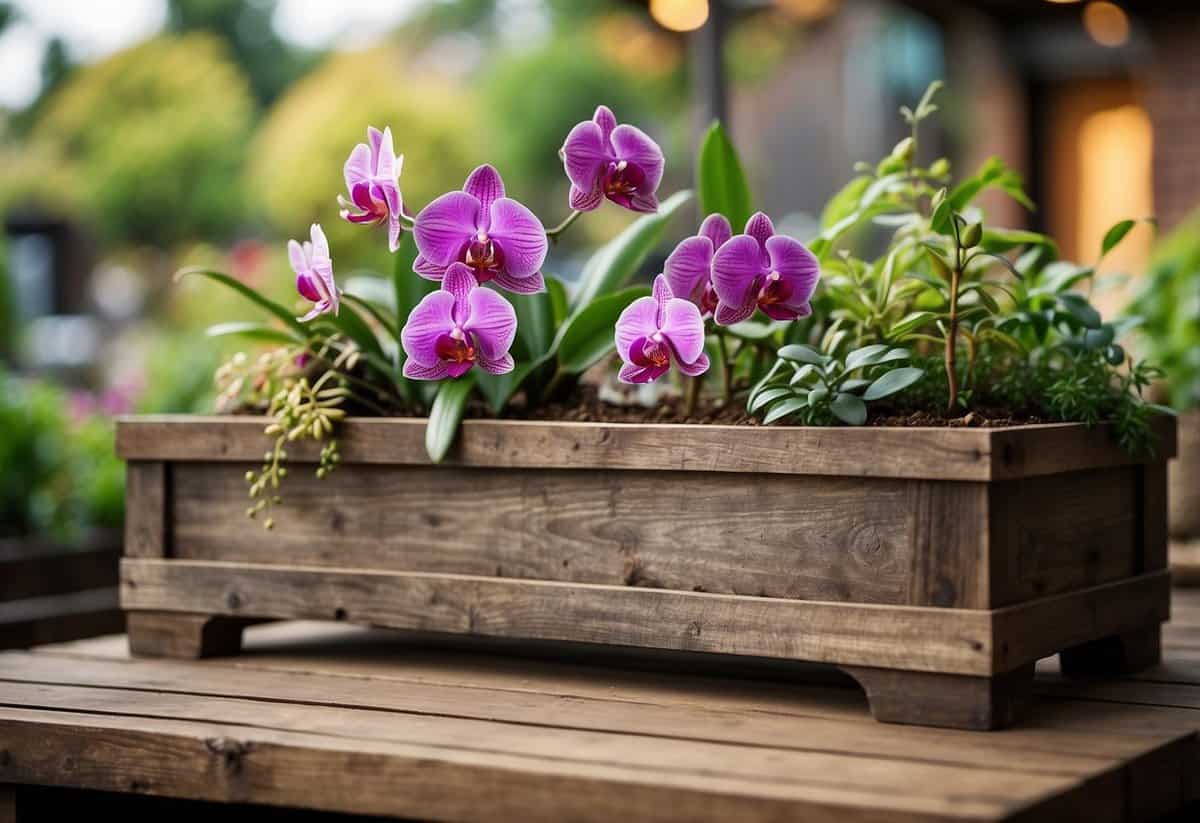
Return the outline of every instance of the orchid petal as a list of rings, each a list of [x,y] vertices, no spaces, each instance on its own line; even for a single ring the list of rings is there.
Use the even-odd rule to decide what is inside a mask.
[[[652,194],[657,190],[662,178],[664,169],[664,157],[661,149],[657,143],[637,127],[627,124],[617,125],[611,134],[611,144],[616,158],[637,165],[645,176],[645,186],[641,193]]]
[[[651,193],[636,193],[626,198],[622,205],[632,211],[640,213],[656,213],[659,208],[659,202],[655,194]]]
[[[661,330],[671,345],[680,362],[691,363],[695,361],[703,354],[705,342],[704,322],[696,305],[682,298],[671,298],[666,302]]]
[[[400,243],[401,227],[400,222],[395,213],[390,213],[388,220],[388,231],[389,251],[395,253],[399,248]]]
[[[766,240],[775,234],[774,229],[771,219],[764,213],[760,211],[750,217],[746,225],[744,233],[753,237],[758,241],[760,246],[765,247]]]
[[[296,288],[299,294],[306,299],[314,303],[319,302],[323,299],[322,295],[313,282],[315,278],[308,274],[298,274],[296,278]]]
[[[664,273],[674,295],[687,298],[698,303],[702,295],[704,286],[708,282],[714,249],[712,241],[706,236],[687,237],[676,246],[664,263]]]
[[[546,290],[545,281],[540,271],[528,276],[519,278],[503,271],[496,274],[493,281],[497,286],[518,294],[533,294],[542,292]]]
[[[763,304],[760,308],[771,320],[784,321],[791,321],[808,316],[813,312],[811,306],[808,302],[800,303],[790,301],[786,303]]]
[[[415,218],[414,239],[420,254],[433,264],[445,266],[458,259],[463,247],[476,232],[480,213],[480,202],[472,195],[464,192],[454,191],[441,195],[424,208]]]
[[[751,299],[740,305],[732,305],[720,302],[714,314],[714,321],[720,326],[731,326],[749,319],[754,313],[756,309],[755,300]]]
[[[656,327],[661,329],[663,325],[665,316],[664,309],[667,302],[674,296],[667,280],[663,274],[659,274],[655,278],[652,284],[652,289],[651,296],[655,300],[657,307],[655,322]]]
[[[391,130],[388,126],[383,132],[377,148],[374,173],[376,180],[380,182],[385,182],[394,186],[398,176],[397,162]],[[372,139],[374,145],[374,137]]]
[[[319,301],[304,315],[296,319],[300,322],[306,322],[320,315],[328,312],[332,305],[326,301]]]
[[[511,372],[515,367],[515,362],[511,354],[506,353],[501,357],[496,359],[492,359],[482,355],[477,355],[477,361],[481,368],[492,374],[505,374]]]
[[[714,213],[705,218],[698,231],[698,236],[706,237],[711,241],[714,252],[732,237],[732,230],[728,220],[723,214]]]
[[[771,262],[771,269],[779,273],[781,277],[791,287],[792,295],[789,304],[806,304],[815,290],[820,274],[820,265],[814,254],[796,239],[783,235],[777,235],[766,240],[766,246]]]
[[[609,142],[610,136],[616,127],[617,123],[614,113],[605,105],[599,105],[593,115],[592,122],[596,124],[600,131],[602,138],[605,143]]]
[[[590,211],[596,209],[602,203],[604,196],[602,191],[599,185],[595,185],[591,191],[584,190],[572,184],[570,189],[569,204],[572,209],[578,211]]]
[[[714,254],[712,264],[712,281],[714,289],[721,302],[733,306],[744,306],[748,298],[753,298],[752,292],[756,281],[764,272],[764,254],[756,238],[744,234],[733,237],[719,248]]]
[[[530,275],[539,270],[544,262],[548,251],[548,243],[543,225],[537,217],[526,207],[513,199],[502,197],[491,204],[491,226],[488,233],[501,248],[504,256],[504,271],[518,278]]]
[[[618,379],[623,383],[641,384],[652,383],[668,371],[668,366],[650,367],[643,367],[632,364],[625,364],[618,373]]]
[[[517,321],[514,308],[503,296],[493,290],[484,288],[476,288],[467,295],[469,314],[463,325],[464,330],[473,334],[480,352],[489,359],[496,360],[501,358],[507,353],[515,338],[517,327]],[[448,271],[447,280],[451,276]]]
[[[707,354],[701,353],[700,357],[690,363],[686,363],[681,360],[675,364],[680,372],[686,376],[695,377],[707,372],[710,367],[710,362]]]
[[[372,166],[375,166],[378,162],[381,152],[384,135],[380,130],[373,126],[368,126],[368,139],[370,147]]]
[[[608,159],[608,154],[606,140],[599,126],[589,120],[576,125],[569,133],[563,145],[562,152],[565,170],[570,181],[582,191],[590,192],[598,188],[599,177]]]
[[[637,339],[651,336],[659,330],[657,324],[658,304],[653,297],[646,296],[636,299],[622,311],[615,324],[615,342],[619,356],[626,362],[630,361],[630,348]]]
[[[452,314],[454,306],[454,295],[446,291],[439,290],[426,295],[411,312],[401,334],[401,344],[409,359],[406,363],[405,375],[408,374],[407,364],[413,362],[431,368],[440,362],[436,349],[436,342],[438,337],[448,332],[454,325]]]
[[[324,233],[321,227],[318,223],[313,223],[310,228],[310,234],[312,245],[312,254],[311,258],[314,265],[323,262],[331,262],[330,252],[328,242]]]
[[[287,247],[290,265],[297,274],[304,274],[308,272],[309,266],[302,247],[300,243],[293,239],[288,241]]]
[[[356,184],[369,182],[372,175],[371,160],[371,153],[369,147],[365,144],[360,143],[355,146],[344,165],[344,176],[348,191],[352,191]]]
[[[422,365],[411,357],[403,364],[403,375],[407,378],[417,380],[440,380],[449,376],[446,364],[440,361],[431,366]]]
[[[438,265],[430,261],[422,255],[418,254],[414,261],[413,269],[416,274],[426,279],[437,281],[441,281],[445,273],[447,265]]]
[[[442,280],[442,289],[454,296],[454,304],[452,312],[452,320],[459,325],[465,322],[469,316],[469,305],[468,298],[472,291],[477,288],[478,284],[474,274],[470,268],[463,263],[455,262],[448,267]]]
[[[473,170],[467,179],[463,187],[464,191],[476,197],[480,203],[480,215],[490,215],[492,202],[506,196],[503,182],[497,170],[489,164],[484,164]]]

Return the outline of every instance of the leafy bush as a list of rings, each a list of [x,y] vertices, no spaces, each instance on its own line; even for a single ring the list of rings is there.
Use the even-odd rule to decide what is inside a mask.
[[[0,536],[35,536],[64,541],[76,540],[93,527],[118,528],[123,519],[124,466],[113,454],[113,430],[110,420],[90,414],[73,421],[68,394],[42,382],[26,382],[0,372],[0,464],[6,468],[0,475]]]
[[[1161,242],[1151,263],[1150,276],[1129,310],[1132,314],[1141,318],[1142,340],[1149,356],[1159,363],[1164,371],[1171,405],[1180,411],[1200,407],[1200,211],[1196,211]]]
[[[179,37],[159,37],[77,71],[48,102],[19,156],[7,159],[2,185],[7,203],[35,204],[53,213],[71,211],[96,224],[103,237],[111,242],[168,245],[196,236],[221,236],[241,219],[239,177],[254,107],[244,78],[228,58],[222,42],[212,35],[197,33]]]

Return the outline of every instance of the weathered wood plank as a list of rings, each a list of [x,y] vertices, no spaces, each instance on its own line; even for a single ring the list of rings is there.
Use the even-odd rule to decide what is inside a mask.
[[[996,670],[1005,671],[1068,648],[1133,629],[1156,626],[1169,618],[1170,590],[1170,573],[1159,571],[1078,591],[1035,600],[990,612],[993,632],[993,648]]]
[[[499,637],[570,641],[685,650],[981,675],[993,673],[989,614],[982,611],[802,601],[623,587],[406,572],[271,566],[201,561],[128,559],[122,562],[122,604],[126,609],[253,617],[335,619],[387,627]]]
[[[1139,490],[1136,467],[1121,467],[997,482],[989,485],[989,510],[987,520],[967,514],[970,527],[977,528],[984,522],[990,523],[990,593],[984,606],[995,608],[1128,577],[1144,571],[1140,557],[1141,529]]]
[[[107,633],[123,631],[125,625],[124,614],[119,609],[119,594],[116,586],[10,601],[0,603],[0,648],[23,648],[39,644],[60,642]]]
[[[353,813],[464,821],[510,819],[537,821],[638,819],[655,821],[703,820],[916,821],[1000,819],[1024,803],[1032,806],[1059,792],[1023,790],[1018,784],[1008,796],[888,796],[842,785],[796,785],[674,770],[666,766],[654,769],[431,746],[203,722],[0,708],[0,737],[24,754],[0,765],[0,780],[58,785],[229,802],[250,802]],[[1059,779],[1059,787],[1072,797],[1075,813],[1084,815],[1097,804],[1070,779]],[[1119,820],[1120,790],[1109,783],[1102,799],[1111,809],[1095,820]],[[69,772],[61,768],[64,757],[76,764]]]
[[[150,657],[197,658],[236,654],[241,648],[242,631],[248,621],[235,618],[180,613],[145,611],[128,612],[128,627],[130,648],[133,654]]]
[[[1090,429],[1075,423],[997,429],[836,427],[827,428],[652,424],[614,424],[494,420],[466,420],[448,464],[497,468],[594,468],[799,474],[983,481],[1140,463],[1117,446],[1107,426]],[[258,461],[264,449],[261,418],[163,416],[122,419],[117,428],[118,454],[130,461]],[[362,419],[345,420],[338,436],[344,462],[427,466],[423,419]],[[1158,459],[1174,453],[1174,424],[1167,420],[1155,422],[1161,434]],[[307,442],[292,449],[296,461],[315,462],[316,452]]]
[[[114,540],[107,545],[86,545],[73,549],[67,546],[33,546],[29,554],[19,555],[14,550],[7,560],[0,556],[0,602],[68,593],[90,589],[116,586],[118,579],[118,566],[121,553],[119,537],[114,536]]]
[[[974,507],[986,492],[983,484],[794,476],[643,472],[490,470],[437,467],[342,466],[333,479],[318,480],[306,471],[291,474],[274,530],[267,536],[247,522],[244,468],[238,464],[186,463],[173,466],[172,557],[187,559],[360,568],[552,580],[818,600],[976,607],[984,605],[981,580],[971,559],[984,555]]]
[[[126,470],[125,554],[132,557],[164,557],[167,552],[168,528],[167,519],[170,496],[168,485],[168,467],[162,461],[146,461],[130,458]]]
[[[1146,464],[1137,469],[1138,515],[1140,557],[1142,570],[1150,571],[1168,568],[1168,483],[1166,462]]]
[[[405,572],[399,573],[191,561],[125,560],[122,565],[122,602],[127,609],[175,611],[230,616],[344,620],[387,627],[485,636],[585,642],[803,660],[979,676],[1009,671],[1076,644],[1166,619],[1168,574],[1161,572],[991,612],[773,599],[632,588]]]
[[[1032,697],[1033,663],[995,677],[971,677],[962,675],[904,671],[867,667],[846,667],[847,671],[866,689],[873,717],[882,722],[938,726],[981,731],[1004,728],[1014,723],[1018,715],[1023,712]]]

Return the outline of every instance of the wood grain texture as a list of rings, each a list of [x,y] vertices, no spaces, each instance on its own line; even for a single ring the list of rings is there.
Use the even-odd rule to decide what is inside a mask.
[[[145,461],[129,458],[126,469],[125,555],[135,557],[163,557],[167,552],[168,524],[166,520],[169,505],[170,493],[168,487],[168,467],[162,461]]]
[[[1169,469],[1170,537],[1180,541],[1200,538],[1200,409],[1194,409],[1179,415],[1178,427],[1177,459],[1171,461]]]
[[[1156,623],[1151,625],[1125,631],[1064,650],[1060,653],[1061,669],[1067,676],[1108,676],[1137,673],[1159,664],[1162,658],[1161,625]]]
[[[467,420],[446,463],[453,465],[501,468],[578,468],[795,474],[984,481],[1142,462],[1119,449],[1106,426],[1090,429],[1078,424],[1054,424],[996,429],[834,427],[827,428],[654,424],[614,424],[491,420]],[[117,454],[130,461],[258,461],[264,449],[263,421],[257,418],[162,416],[121,419],[117,429]],[[347,419],[338,432],[344,462],[427,466],[423,419]],[[1161,433],[1159,457],[1174,454],[1174,421],[1155,421]],[[304,443],[292,450],[296,461],[315,462],[314,444]]]
[[[989,485],[990,565],[989,596],[986,605],[994,608],[1132,576],[1144,570],[1141,561],[1141,505],[1138,467],[1120,467],[996,482]],[[972,526],[985,521],[975,517]]]
[[[1167,463],[1150,463],[1138,468],[1136,489],[1138,497],[1138,532],[1141,570],[1152,571],[1167,568],[1169,535]]]
[[[0,540],[0,602],[47,595],[62,594],[87,589],[116,586],[117,569],[121,552],[121,535],[114,531],[98,531],[76,544],[64,544],[29,539],[9,538]]]
[[[40,644],[62,642],[116,632],[123,631],[125,624],[124,614],[119,608],[119,594],[116,586],[4,602],[0,603],[0,648],[24,648]]]
[[[134,611],[127,614],[130,651],[134,654],[149,657],[165,657],[191,659],[236,654],[241,649],[242,631],[248,621],[204,614],[198,615],[174,612]]]
[[[129,560],[122,562],[122,603],[126,609],[174,611],[230,616],[340,620],[394,628],[484,636],[599,643],[983,676],[1012,670],[1069,647],[1135,627],[1154,624],[1167,618],[1169,576],[1162,572],[993,611],[800,601],[622,587],[356,569],[290,568],[205,561]]]
[[[1030,663],[1018,669],[993,677],[976,677],[864,667],[843,667],[865,688],[874,718],[886,723],[914,724],[979,731],[1007,728],[1016,722],[1031,701],[1034,670],[1034,664]]]
[[[173,558],[359,568],[551,580],[828,601],[977,607],[984,604],[975,559],[984,556],[975,506],[986,491],[981,484],[794,476],[568,470],[490,470],[443,467],[344,466],[326,481],[305,472],[289,475],[284,506],[268,536],[246,521],[244,468],[236,463],[176,463],[171,511]]]
[[[126,559],[122,564],[122,605],[129,610],[159,610],[233,616],[339,620],[387,627],[462,634],[672,649],[982,675],[993,673],[989,613],[980,611],[806,601],[456,575],[170,560]]]

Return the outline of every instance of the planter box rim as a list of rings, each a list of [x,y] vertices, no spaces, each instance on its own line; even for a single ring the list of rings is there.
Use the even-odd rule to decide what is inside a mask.
[[[1176,420],[1164,415],[1153,422],[1157,440],[1153,456],[1132,457],[1115,442],[1110,424],[1089,427],[1081,423],[1049,423],[989,428],[916,427],[775,427],[717,424],[639,423],[467,419],[445,465],[483,468],[602,469],[692,471],[941,479],[985,482],[1164,460],[1176,454]],[[117,454],[129,461],[258,462],[269,445],[261,416],[144,415],[119,417],[117,423]],[[344,463],[395,465],[429,465],[424,446],[425,418],[354,417],[344,420],[337,435]],[[288,446],[290,461],[315,462],[317,449],[308,441]]]

